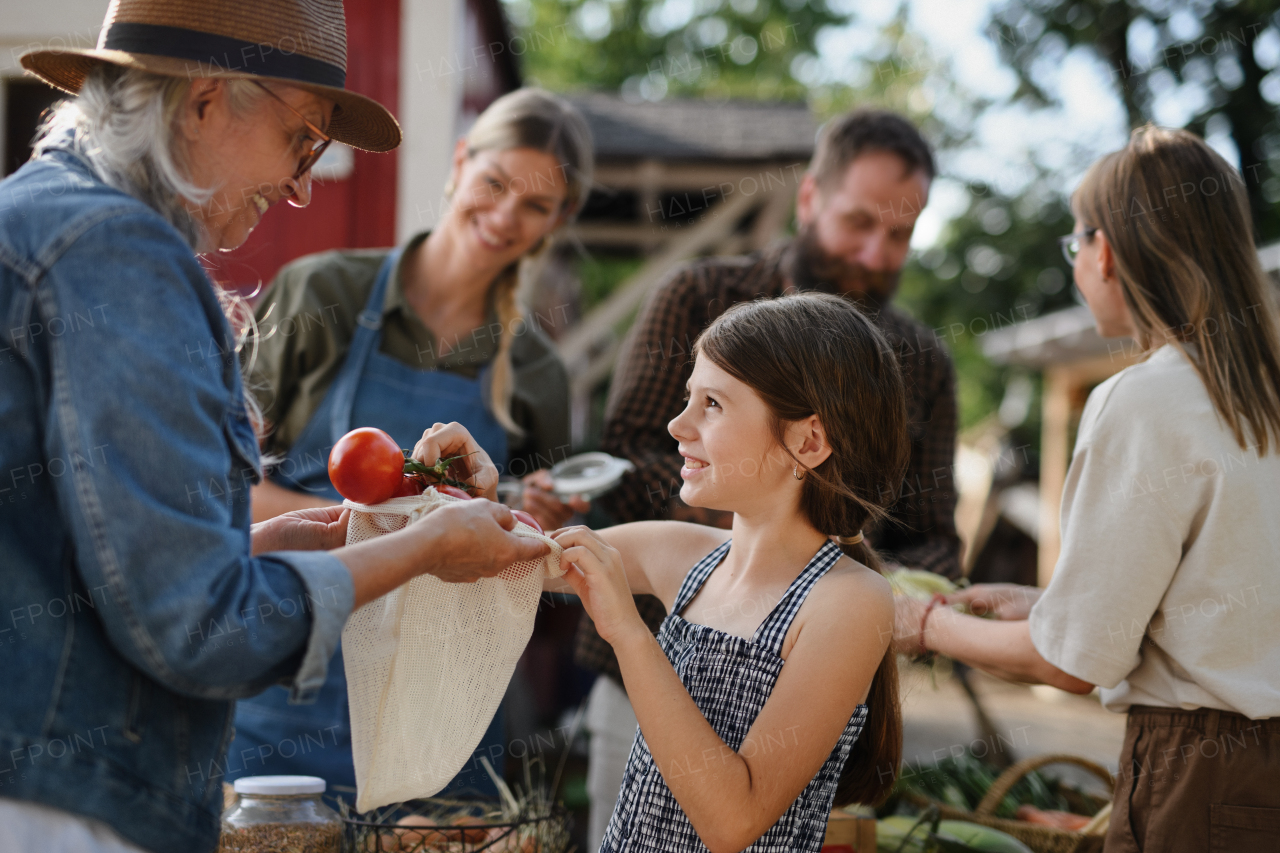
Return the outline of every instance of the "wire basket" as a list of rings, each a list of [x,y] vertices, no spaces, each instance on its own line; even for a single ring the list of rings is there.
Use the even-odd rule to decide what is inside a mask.
[[[344,816],[344,853],[482,853],[568,853],[570,842],[568,811],[558,803],[540,813],[504,814],[504,803],[498,800],[457,800],[434,799],[402,804],[372,814]]]
[[[523,757],[523,785],[509,786],[483,755],[479,760],[498,790],[498,798],[451,799],[438,797],[397,804],[363,814],[352,813],[344,800],[338,805],[345,826],[344,853],[521,853],[571,853],[570,812],[554,798],[569,750],[565,750],[548,787],[542,758]],[[569,740],[570,744],[580,729],[586,705],[576,715]],[[539,770],[535,782],[534,766]]]

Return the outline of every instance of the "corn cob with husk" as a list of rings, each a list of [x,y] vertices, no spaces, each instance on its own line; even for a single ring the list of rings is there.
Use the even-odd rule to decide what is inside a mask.
[[[946,577],[924,570],[904,568],[899,567],[884,574],[890,583],[895,596],[902,596],[925,602],[930,601],[935,594],[948,595],[962,587]],[[931,678],[934,684],[949,677],[952,672],[952,660],[940,654],[930,652],[916,659],[929,665]],[[959,612],[966,613],[970,612],[966,606],[961,604],[949,605]],[[966,586],[968,581],[962,581]]]

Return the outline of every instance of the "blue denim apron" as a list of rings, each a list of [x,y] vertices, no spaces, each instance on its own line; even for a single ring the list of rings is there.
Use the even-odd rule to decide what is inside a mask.
[[[387,431],[402,448],[412,448],[433,423],[456,421],[464,425],[497,466],[506,465],[508,449],[505,431],[484,404],[483,388],[489,368],[485,367],[475,381],[446,371],[419,371],[377,351],[385,296],[400,250],[395,250],[385,259],[358,322],[349,353],[323,401],[270,479],[285,488],[342,500],[328,479],[327,462],[330,450],[340,437],[355,427],[374,426]],[[253,775],[312,775],[324,778],[330,786],[355,787],[346,680],[340,645],[329,665],[327,679],[314,705],[290,705],[286,689],[276,686],[255,697],[238,702],[235,721],[236,735],[227,755],[227,780]],[[504,733],[504,709],[501,705],[472,759],[442,793],[498,795],[478,758],[484,754],[501,774]]]

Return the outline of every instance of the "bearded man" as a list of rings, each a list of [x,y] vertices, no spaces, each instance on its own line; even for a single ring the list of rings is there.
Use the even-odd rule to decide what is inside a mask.
[[[916,221],[925,204],[936,167],[928,144],[907,120],[891,112],[861,109],[829,121],[820,132],[815,153],[798,190],[796,214],[799,230],[795,239],[745,257],[698,260],[675,270],[651,297],[635,323],[619,359],[607,408],[602,450],[631,460],[637,469],[598,504],[619,523],[658,518],[671,518],[729,527],[732,515],[684,505],[678,497],[682,460],[666,425],[684,409],[685,387],[692,370],[692,344],[702,330],[733,304],[795,290],[816,290],[845,295],[866,311],[897,351],[907,389],[911,459],[888,522],[864,533],[888,563],[932,571],[955,579],[960,576],[959,543],[954,524],[956,495],[952,472],[956,434],[955,378],[950,356],[933,331],[891,304]],[[574,655],[581,666],[599,673],[588,704],[587,725],[592,734],[588,785],[591,796],[590,849],[597,849],[617,796],[636,725],[613,652],[584,614]],[[636,605],[655,634],[666,613],[657,598],[639,595]]]

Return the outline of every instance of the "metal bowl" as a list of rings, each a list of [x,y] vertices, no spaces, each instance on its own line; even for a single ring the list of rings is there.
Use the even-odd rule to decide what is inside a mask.
[[[591,500],[604,494],[619,484],[626,473],[636,469],[630,461],[601,452],[590,452],[569,457],[551,468],[549,473],[553,483],[553,489],[558,498],[563,501],[576,495]]]

